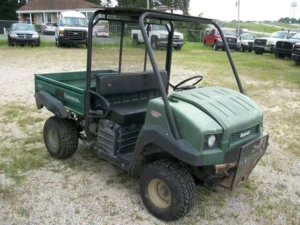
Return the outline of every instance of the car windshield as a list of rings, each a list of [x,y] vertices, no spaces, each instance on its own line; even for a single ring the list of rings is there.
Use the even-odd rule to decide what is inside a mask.
[[[35,31],[35,27],[33,25],[29,24],[13,24],[11,28],[12,31],[18,30],[27,31]]]
[[[168,31],[166,25],[153,25],[153,30],[166,31]],[[169,26],[168,23],[167,26]]]
[[[255,38],[255,36],[253,35],[242,35],[241,38],[243,40],[254,40]]]
[[[235,36],[235,32],[232,30],[222,30],[224,34],[224,35],[231,36]]]
[[[274,38],[279,38],[283,39],[287,37],[287,32],[276,32],[274,33],[269,37]]]
[[[293,39],[300,39],[300,33],[298,33],[294,35],[290,38]]]
[[[68,17],[63,17],[62,20],[62,26],[79,26],[86,27],[88,26],[87,22],[85,18],[84,18]]]

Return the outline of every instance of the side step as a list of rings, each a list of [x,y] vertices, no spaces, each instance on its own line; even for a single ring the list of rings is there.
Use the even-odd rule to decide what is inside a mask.
[[[115,156],[111,155],[105,151],[99,148],[95,150],[97,155],[98,156],[121,168],[125,170],[125,171],[129,171],[133,158],[134,155],[133,152],[129,153],[127,153]]]

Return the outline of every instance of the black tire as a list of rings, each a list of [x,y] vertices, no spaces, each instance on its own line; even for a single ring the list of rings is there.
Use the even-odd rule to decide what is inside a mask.
[[[134,46],[140,45],[139,44],[138,38],[135,34],[135,36],[133,36],[132,43]]]
[[[260,55],[264,54],[263,53],[263,52],[255,50],[254,49],[255,54]]]
[[[244,48],[243,45],[241,45],[241,49],[240,49],[243,53],[245,50]]]
[[[252,49],[249,49],[248,52],[251,53],[252,51]]]
[[[300,61],[296,61],[295,59],[295,63],[298,67],[300,65]]]
[[[213,48],[216,52],[218,49],[216,42],[215,42],[213,46]]]
[[[205,39],[203,43],[206,47],[207,44]]]
[[[78,130],[74,121],[70,119],[60,119],[54,116],[49,118],[45,123],[43,131],[44,142],[47,149],[50,155],[55,158],[61,159],[65,159],[70,157],[76,152],[78,145]]]
[[[157,38],[156,37],[152,37],[151,40],[151,47],[154,51],[155,50],[158,48],[157,42]]]
[[[60,43],[59,39],[56,39],[56,47],[59,47],[57,48],[61,47],[61,43]]]
[[[278,53],[278,58],[282,59],[286,57],[282,54]]]
[[[178,46],[174,47],[174,49],[178,51],[181,50],[182,46]]]
[[[172,221],[177,219],[187,214],[191,209],[194,203],[195,195],[195,183],[192,176],[189,172],[187,168],[182,164],[177,162],[173,162],[165,160],[160,160],[149,164],[145,166],[141,175],[139,185],[140,191],[140,195],[144,204],[150,213],[156,217],[162,220],[167,221]],[[164,188],[162,195],[158,194],[163,186]],[[160,183],[155,186],[155,182],[157,182],[157,179]],[[154,181],[154,188],[150,188],[153,186]],[[166,200],[167,197],[170,200]],[[158,185],[162,184],[162,186]],[[168,195],[164,194],[168,193]]]

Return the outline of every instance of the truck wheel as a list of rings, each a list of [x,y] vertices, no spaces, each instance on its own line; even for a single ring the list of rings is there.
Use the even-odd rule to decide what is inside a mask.
[[[206,47],[207,44],[205,39],[203,43]]]
[[[300,65],[300,61],[296,61],[295,59],[295,64],[298,65]]]
[[[44,126],[43,132],[44,142],[47,149],[50,155],[55,158],[61,159],[65,159],[70,157],[76,152],[78,145],[78,130],[76,126],[75,122],[69,119],[60,119],[54,116],[49,118],[46,122]]]
[[[243,53],[245,50],[244,48],[243,45],[241,45],[241,49],[240,49]]]
[[[155,50],[158,48],[157,42],[157,38],[153,37],[152,39],[151,37],[151,47],[154,51]]]
[[[137,36],[133,36],[132,43],[135,47],[136,46],[139,44],[138,37]]]
[[[60,43],[59,39],[56,39],[56,47],[61,47],[61,43]]]
[[[177,46],[175,47],[174,48],[174,49],[179,51],[180,49],[181,51],[182,46]]]
[[[215,42],[213,46],[213,48],[216,52],[218,49],[216,42]]]
[[[160,160],[146,165],[141,175],[139,185],[141,198],[148,211],[158,218],[165,221],[170,221],[175,220],[187,214],[191,209],[194,203],[195,193],[195,183],[190,172],[182,164],[165,160]]]
[[[254,52],[256,53],[254,54],[261,55],[263,54],[263,52],[255,50]]]

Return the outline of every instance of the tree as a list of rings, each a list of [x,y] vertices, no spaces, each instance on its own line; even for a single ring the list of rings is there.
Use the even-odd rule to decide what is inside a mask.
[[[101,1],[102,0],[84,0],[95,4],[98,4],[99,5]]]
[[[1,0],[0,3],[0,20],[17,20],[18,18],[16,12],[16,11],[20,6],[18,2],[18,0]]]

